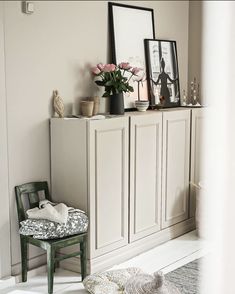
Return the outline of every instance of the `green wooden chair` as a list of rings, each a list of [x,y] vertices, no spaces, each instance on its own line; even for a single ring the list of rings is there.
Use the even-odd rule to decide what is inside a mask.
[[[47,264],[48,286],[48,292],[49,294],[53,293],[53,282],[55,267],[58,266],[60,261],[71,257],[80,256],[81,264],[81,271],[82,281],[85,277],[87,272],[86,269],[87,260],[86,257],[86,253],[87,233],[82,233],[84,234],[75,235],[59,239],[48,240],[44,240],[34,239],[33,237],[29,236],[20,235],[21,249],[22,280],[22,282],[27,282],[28,260],[28,243],[46,250],[47,254]],[[33,183],[28,183],[15,187],[16,201],[17,205],[18,217],[19,223],[27,218],[26,213],[26,208],[24,204],[23,197],[25,194],[28,204],[29,208],[39,207],[38,206],[40,199],[40,193],[44,192],[45,199],[51,200],[48,188],[47,182],[31,182]],[[61,256],[56,256],[56,250],[75,244],[80,244],[80,251],[65,255]]]

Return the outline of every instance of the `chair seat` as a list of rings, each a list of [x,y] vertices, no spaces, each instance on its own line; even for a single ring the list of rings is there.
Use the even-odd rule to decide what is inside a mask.
[[[72,245],[76,244],[84,240],[84,236],[85,238],[87,235],[87,233],[83,233],[83,234],[74,235],[67,237],[56,239],[52,239],[46,240],[36,239],[31,236],[20,235],[22,236],[31,244],[44,249],[48,248],[48,246],[53,246],[57,249],[66,247]]]

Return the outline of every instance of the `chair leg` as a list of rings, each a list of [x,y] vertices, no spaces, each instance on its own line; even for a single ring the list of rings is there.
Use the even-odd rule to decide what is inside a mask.
[[[22,282],[26,282],[27,280],[28,260],[27,262],[28,256],[28,245],[27,240],[24,235],[20,235],[21,249],[21,259],[22,275]]]
[[[56,272],[56,268],[59,268],[59,264],[60,265],[59,261],[55,261],[54,266],[54,272]]]
[[[54,271],[55,273],[56,268],[59,268],[60,264],[60,262],[59,261],[55,261]],[[56,253],[55,251],[55,257],[58,257],[59,256],[58,252]]]
[[[81,273],[82,279],[83,281],[87,274],[87,257],[86,255],[87,251],[87,247],[86,236],[83,241],[83,242],[80,243],[80,248],[81,254],[80,258],[81,262]]]
[[[52,294],[53,292],[53,284],[54,276],[55,256],[55,251],[53,247],[51,246],[50,245],[47,249],[47,266],[48,284],[48,294]]]

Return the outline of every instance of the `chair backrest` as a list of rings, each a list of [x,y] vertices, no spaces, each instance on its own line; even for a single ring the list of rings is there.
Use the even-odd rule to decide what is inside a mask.
[[[26,213],[26,205],[24,205],[23,196],[27,196],[26,197],[28,204],[28,208],[31,208],[38,207],[40,200],[40,196],[43,192],[44,196],[44,199],[47,199],[51,201],[51,198],[49,192],[48,185],[46,181],[42,181],[44,182],[33,182],[24,184],[17,186],[15,186],[15,191],[17,207],[18,217],[19,223],[27,218]]]

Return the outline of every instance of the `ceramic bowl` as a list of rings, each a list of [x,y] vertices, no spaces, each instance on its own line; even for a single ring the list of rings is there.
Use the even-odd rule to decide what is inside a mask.
[[[149,101],[143,100],[136,100],[135,103],[135,107],[136,107],[138,111],[146,111],[149,106]]]

